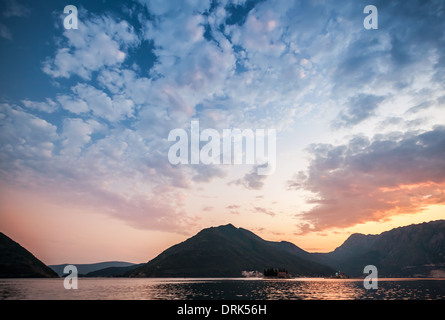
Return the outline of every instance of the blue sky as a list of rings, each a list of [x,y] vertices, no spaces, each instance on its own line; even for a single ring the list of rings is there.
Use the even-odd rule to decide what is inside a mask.
[[[375,232],[406,223],[444,217],[445,160],[445,5],[443,1],[225,1],[47,1],[1,0],[0,25],[0,176],[2,195],[6,202],[0,210],[3,227],[25,241],[32,242],[14,221],[30,219],[39,225],[55,218],[37,205],[34,216],[21,206],[31,195],[62,210],[57,216],[98,222],[111,239],[116,231],[110,225],[122,225],[122,236],[143,231],[147,240],[164,233],[163,240],[132,260],[155,253],[168,244],[210,225],[233,223],[259,233],[266,238],[288,239],[310,250],[329,250],[335,243],[325,235],[338,235],[337,242],[353,231]],[[199,120],[201,128],[277,129],[277,170],[272,176],[257,176],[253,166],[194,165],[174,166],[168,162],[168,133],[175,128],[188,129],[192,119]],[[363,27],[364,7],[369,4],[378,7],[378,30],[368,30]],[[63,8],[68,4],[78,7],[79,29],[65,30]],[[55,239],[61,226],[56,224],[49,228],[31,232],[35,239]],[[67,243],[49,244],[43,255],[53,261],[61,258],[54,252]],[[85,237],[94,248],[94,231],[85,229]],[[75,231],[65,233],[69,243],[76,247]],[[118,245],[110,240],[109,253]]]

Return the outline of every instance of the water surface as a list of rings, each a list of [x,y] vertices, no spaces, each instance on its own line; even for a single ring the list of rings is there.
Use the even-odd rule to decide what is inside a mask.
[[[362,279],[329,279],[309,278],[287,279],[255,279],[251,278],[213,279],[200,279],[132,278],[78,278],[78,290],[68,290],[63,287],[63,279],[0,279],[0,299],[62,300],[75,299],[90,300],[105,299],[128,300],[205,300],[209,299],[224,300],[298,300],[302,299],[331,300],[371,299],[376,300],[445,300],[445,279],[437,279],[433,278],[421,279],[408,278],[404,279],[378,279],[378,289],[365,290]]]

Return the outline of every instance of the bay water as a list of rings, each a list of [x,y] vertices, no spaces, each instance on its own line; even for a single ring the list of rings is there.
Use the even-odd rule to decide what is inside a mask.
[[[78,289],[65,289],[63,284],[64,278],[57,279],[0,279],[0,300],[7,300],[118,300],[285,300],[299,300],[303,299],[328,300],[445,300],[445,278],[386,278],[378,279],[378,289],[365,289],[363,279],[333,279],[311,278],[280,279],[244,278],[192,278],[78,278]]]

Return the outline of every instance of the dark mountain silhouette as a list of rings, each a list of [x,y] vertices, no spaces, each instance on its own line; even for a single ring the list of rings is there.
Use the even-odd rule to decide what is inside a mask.
[[[35,257],[34,255],[4,234],[0,232],[0,278],[40,278],[59,277],[56,273]]]
[[[399,277],[428,276],[445,277],[445,219],[431,222],[396,228],[378,235],[352,234],[341,246],[329,253],[309,253],[289,242],[283,241],[279,242],[267,241],[245,229],[228,225],[204,229],[194,236],[166,250],[149,262],[142,264],[115,261],[90,264],[77,264],[79,275],[91,277],[119,277],[123,276],[138,277],[240,277],[242,271],[260,271],[271,269],[284,269],[294,276],[332,276],[337,270],[353,277],[364,277],[363,270],[366,265],[376,265],[379,277]],[[28,251],[2,233],[0,233],[0,277],[57,277],[56,273],[36,258]],[[62,276],[66,264],[49,266]]]
[[[424,276],[445,276],[445,219],[432,222],[417,224],[396,228],[378,235],[352,234],[340,247],[329,253],[317,253],[311,254],[314,260],[341,271],[351,276],[363,276],[363,270],[366,265],[376,265],[379,277],[401,277]]]
[[[72,264],[76,266],[78,271],[78,274],[81,276],[85,275],[89,273],[98,271],[104,269],[114,267],[129,267],[135,265],[134,263],[125,262],[119,261],[106,261],[108,262],[103,262],[87,264]],[[65,267],[66,266],[71,264],[59,264],[60,265],[49,265],[49,267],[53,270],[60,276],[64,276],[63,271]]]
[[[267,268],[284,268],[291,274],[295,276],[325,276],[334,274],[334,270],[317,262],[304,259],[302,255],[308,255],[305,251],[288,242],[274,242],[264,240],[250,231],[229,224],[222,226],[204,229],[194,236],[183,242],[173,246],[163,252],[155,258],[142,266],[126,274],[132,277],[240,277],[243,270],[250,271],[256,270],[261,272]]]

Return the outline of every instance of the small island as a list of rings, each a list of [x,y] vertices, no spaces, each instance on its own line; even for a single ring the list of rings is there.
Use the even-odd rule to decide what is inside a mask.
[[[291,278],[291,276],[286,269],[282,268],[277,269],[273,268],[267,268],[269,269],[265,269],[263,273],[264,278],[277,278],[284,279]]]

